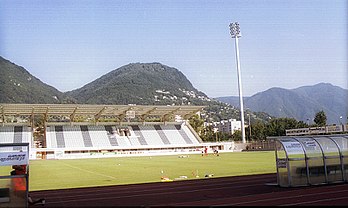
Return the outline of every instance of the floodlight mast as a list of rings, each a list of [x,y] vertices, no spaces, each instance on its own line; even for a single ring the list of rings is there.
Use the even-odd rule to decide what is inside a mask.
[[[230,26],[230,31],[232,38],[236,39],[235,40],[235,43],[237,70],[238,79],[239,93],[240,106],[241,120],[241,124],[242,142],[245,143],[246,143],[245,135],[244,118],[243,97],[242,94],[241,71],[240,70],[239,49],[238,42],[238,38],[241,37],[240,27],[238,22],[233,22],[235,23],[230,23],[229,28]]]

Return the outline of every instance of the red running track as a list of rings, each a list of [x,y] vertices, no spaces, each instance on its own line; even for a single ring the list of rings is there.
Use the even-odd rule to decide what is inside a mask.
[[[147,207],[202,206],[279,206],[283,205],[287,206],[298,205],[303,206],[348,205],[348,183],[290,188],[283,188],[276,185],[276,174],[262,174],[260,175],[241,176],[214,178],[207,178],[196,180],[184,180],[180,181],[125,185],[85,188],[68,189],[60,190],[39,191],[29,192],[34,199],[39,198],[45,198],[46,200],[44,207],[94,207],[137,206]]]

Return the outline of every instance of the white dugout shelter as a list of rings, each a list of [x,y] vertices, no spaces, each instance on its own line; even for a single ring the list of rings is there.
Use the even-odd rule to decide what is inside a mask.
[[[313,185],[336,183],[343,183],[348,181],[348,134],[342,134],[340,135],[315,135],[299,137],[283,137],[275,138],[275,145],[277,176],[277,182],[280,187],[289,187]]]

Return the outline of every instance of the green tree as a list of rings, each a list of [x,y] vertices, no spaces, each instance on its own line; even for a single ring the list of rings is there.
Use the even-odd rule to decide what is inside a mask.
[[[293,118],[273,118],[266,126],[266,135],[269,136],[285,136],[286,134],[286,130],[288,129],[301,128],[308,127],[308,125],[303,122],[300,122]]]
[[[205,142],[211,141],[212,142],[216,140],[214,140],[216,136],[214,134],[213,128],[210,124],[210,126],[206,126],[205,129],[204,127],[200,133],[200,135],[201,139]]]
[[[189,122],[193,129],[194,129],[201,137],[204,130],[204,120],[199,117],[200,116],[196,114],[189,118]]]
[[[248,135],[248,141],[251,141],[262,140],[266,139],[266,127],[265,123],[264,123],[260,121],[257,121],[249,127],[247,128],[247,133],[248,131],[250,135],[250,130],[249,128],[251,128],[251,135],[252,136]]]
[[[218,141],[229,141],[233,140],[233,135],[230,133],[218,132]]]
[[[327,118],[325,112],[322,110],[320,111],[315,114],[314,122],[315,122],[317,126],[325,126],[327,121]]]
[[[236,130],[236,132],[235,130],[232,136],[233,140],[236,141],[242,141],[242,134],[240,130]]]

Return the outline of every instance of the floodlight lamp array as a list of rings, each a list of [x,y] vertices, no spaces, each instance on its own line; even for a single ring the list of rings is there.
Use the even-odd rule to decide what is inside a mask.
[[[230,23],[229,28],[230,26],[230,33],[232,37],[232,38],[236,38],[241,37],[240,26],[238,22],[233,22],[235,23]]]

